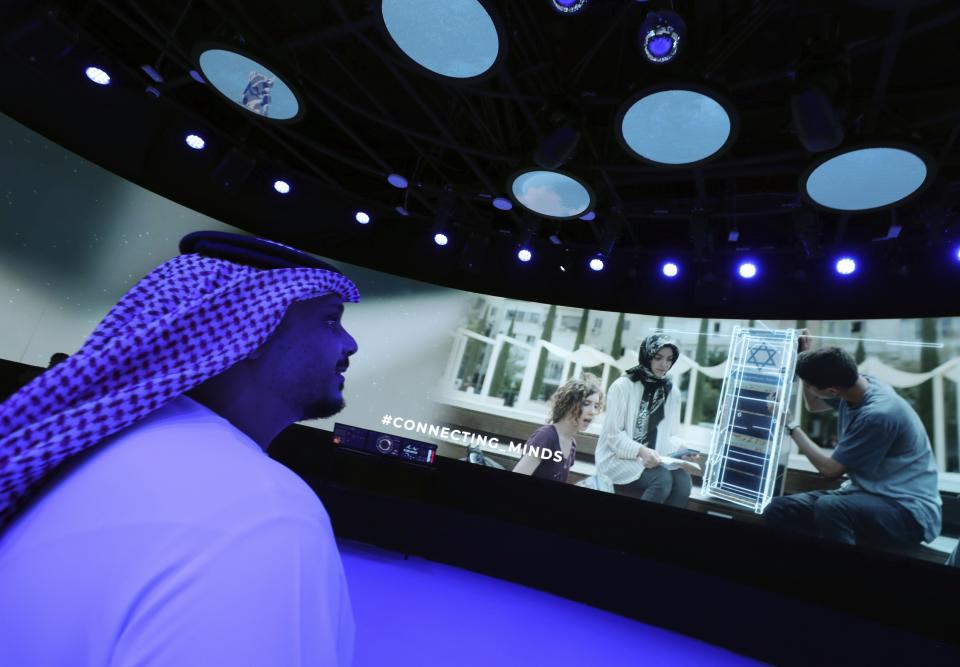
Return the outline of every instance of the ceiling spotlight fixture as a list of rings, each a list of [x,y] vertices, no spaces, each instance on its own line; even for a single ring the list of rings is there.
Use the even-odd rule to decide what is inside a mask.
[[[648,62],[655,64],[663,64],[674,60],[680,51],[685,41],[686,28],[683,19],[674,12],[665,10],[657,12],[649,12],[640,27],[639,36],[641,51]]]
[[[579,217],[591,209],[594,203],[592,193],[586,184],[572,176],[558,171],[528,170],[515,175],[509,184],[510,192],[516,202],[532,212],[545,217],[556,219],[571,219]]]
[[[596,272],[602,271],[605,266],[604,256],[600,253],[596,253],[589,261],[588,265],[590,269]]]
[[[838,259],[835,265],[836,272],[841,275],[849,275],[855,272],[856,268],[856,264],[855,260],[849,257],[843,257]]]
[[[958,261],[960,261],[960,246],[957,246],[954,250],[954,258]]]
[[[205,141],[200,135],[190,133],[185,138],[185,143],[191,148],[195,150],[202,150],[205,146]]]
[[[408,210],[403,206],[401,205],[397,205],[394,210],[400,215],[404,217],[408,217],[410,215]]]
[[[520,262],[526,263],[531,260],[533,255],[531,250],[527,247],[523,246],[518,249],[517,253],[517,257]]]
[[[677,276],[679,271],[677,264],[671,262],[667,262],[662,265],[662,274],[669,278],[673,278]]]
[[[580,217],[581,220],[586,221],[591,221],[595,219],[596,218],[596,214],[594,211],[590,211],[585,214],[581,216]]]
[[[302,114],[304,108],[294,90],[270,68],[237,51],[214,47],[200,50],[196,61],[203,76],[220,95],[249,112],[274,121],[290,121],[298,119]]]
[[[357,223],[364,225],[369,223],[371,218],[366,212],[362,211],[357,211],[354,217]]]
[[[732,144],[736,136],[737,116],[731,103],[713,91],[696,84],[655,86],[629,98],[619,113],[616,125],[622,145],[629,153],[645,162],[660,166],[691,166],[715,158]]]
[[[589,0],[550,0],[553,9],[562,14],[569,15],[579,13],[587,5]]]
[[[289,193],[291,189],[289,183],[283,180],[276,180],[273,184],[274,190],[280,194],[284,195]]]
[[[823,209],[840,212],[876,210],[899,204],[917,195],[932,182],[935,169],[933,159],[917,148],[886,143],[877,143],[835,152],[813,163],[801,177],[801,192],[811,203]]]
[[[107,72],[102,69],[95,66],[90,66],[85,69],[85,74],[89,80],[96,84],[103,86],[109,85],[111,81],[111,78]]]
[[[386,34],[403,55],[417,65],[441,77],[462,81],[476,78],[488,72],[502,59],[503,51],[497,23],[482,2],[475,0],[382,0],[380,14]]]
[[[436,232],[433,238],[436,245],[441,246],[446,246],[449,240],[446,234],[441,232]]]
[[[497,197],[492,200],[492,205],[499,210],[505,211],[509,211],[513,208],[513,204],[511,200],[505,197]]]
[[[744,262],[739,265],[738,270],[740,277],[747,279],[753,279],[757,274],[758,270],[756,265],[752,262]]]
[[[149,64],[141,64],[141,70],[154,82],[159,84],[164,82],[164,78],[156,69],[156,68]]]
[[[389,184],[396,188],[401,189],[407,188],[409,184],[407,179],[403,176],[395,173],[391,173],[387,178]]]

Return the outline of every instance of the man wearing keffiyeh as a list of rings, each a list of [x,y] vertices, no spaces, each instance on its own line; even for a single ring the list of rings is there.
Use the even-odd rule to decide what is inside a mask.
[[[76,353],[0,405],[0,664],[58,665],[63,664],[347,664],[352,653],[353,627],[346,585],[327,516],[317,496],[296,476],[264,453],[279,431],[299,420],[333,415],[343,407],[343,375],[358,345],[339,323],[344,303],[359,301],[358,288],[334,267],[286,246],[235,235],[207,232],[189,235],[181,243],[182,254],[152,271],[124,296]]]
[[[695,459],[682,454],[682,441],[674,434],[679,422],[680,396],[666,375],[680,354],[677,344],[666,334],[654,334],[642,341],[639,352],[638,365],[630,369],[609,387],[607,413],[596,449],[597,473],[611,479],[616,493],[671,506],[685,507],[692,487],[692,482],[685,463],[667,466],[661,462],[661,456],[678,455],[689,462]]]

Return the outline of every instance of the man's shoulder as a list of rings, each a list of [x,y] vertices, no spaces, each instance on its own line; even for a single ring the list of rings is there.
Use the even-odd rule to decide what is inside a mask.
[[[911,414],[913,410],[909,403],[890,385],[874,378],[869,378],[872,388],[864,405],[862,412],[869,414],[871,418],[880,421],[894,421],[900,417]]]
[[[95,478],[107,475],[123,479],[128,493],[137,498],[152,496],[165,499],[164,507],[173,512],[189,508],[192,502],[196,511],[222,512],[231,507],[257,507],[258,513],[303,515],[327,520],[318,498],[300,477],[281,464],[269,458],[252,440],[216,414],[193,406],[181,404],[144,420],[120,433],[93,458],[88,474]]]

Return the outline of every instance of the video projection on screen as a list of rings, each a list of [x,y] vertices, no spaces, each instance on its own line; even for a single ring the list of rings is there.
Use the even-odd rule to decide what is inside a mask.
[[[957,545],[957,519],[940,499],[960,492],[960,318],[822,321],[685,318],[561,306],[460,291],[393,276],[333,260],[357,283],[363,299],[347,308],[342,322],[360,346],[346,375],[346,408],[335,417],[308,424],[331,431],[336,423],[430,444],[437,456],[637,499],[638,513],[658,503],[755,523],[768,523],[774,507],[778,528],[820,530],[798,502],[806,498],[811,517],[822,496],[834,503],[843,483],[883,497],[883,510],[900,518],[893,546],[869,531],[860,533],[904,555],[944,563]],[[120,296],[152,267],[176,254],[179,237],[199,229],[237,230],[153,194],[88,163],[8,119],[1,118],[5,150],[0,159],[7,186],[7,210],[0,243],[0,357],[42,367],[53,352],[74,352]],[[903,430],[887,440],[861,427],[867,410],[829,395],[815,396],[810,410],[797,377],[801,339],[814,351],[833,346],[842,349],[866,383],[866,396],[900,415],[880,426]],[[804,434],[829,457],[847,462],[841,476],[823,475],[799,448],[787,431]]]

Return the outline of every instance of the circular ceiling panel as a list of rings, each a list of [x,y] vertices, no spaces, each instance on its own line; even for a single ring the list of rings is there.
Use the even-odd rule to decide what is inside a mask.
[[[496,62],[500,53],[500,41],[497,27],[484,5],[477,0],[383,0],[381,6],[383,21],[389,35],[399,49],[417,64],[440,76],[456,79],[470,79],[486,73]]]
[[[816,163],[801,180],[806,195],[815,205],[835,211],[866,211],[894,205],[917,193],[928,180],[932,170],[929,161],[915,150],[891,146],[872,146],[845,150]]]
[[[244,109],[259,116],[273,120],[293,120],[301,114],[301,106],[293,90],[269,68],[240,53],[220,48],[210,48],[201,52],[198,61],[203,76],[220,94]]]
[[[681,88],[675,88],[644,93],[626,106],[619,124],[621,138],[627,149],[642,160],[660,165],[683,166],[699,163],[715,156],[733,140],[734,128],[731,110],[718,99],[705,92]]]
[[[591,191],[586,185],[573,177],[557,171],[531,170],[516,175],[510,184],[510,192],[517,203],[537,214],[551,218],[566,219],[579,217],[592,208],[593,198]]]

